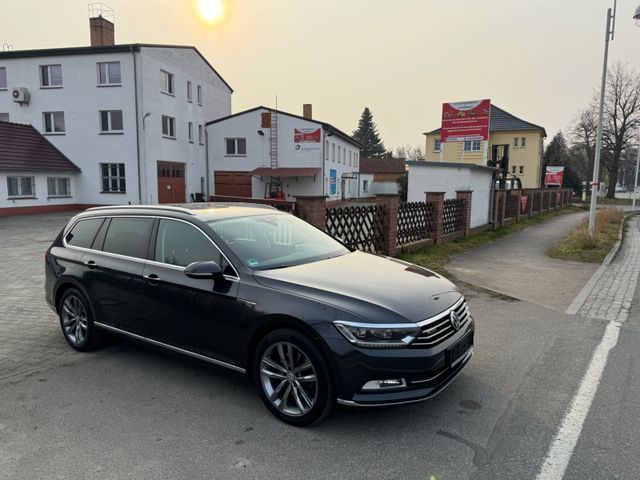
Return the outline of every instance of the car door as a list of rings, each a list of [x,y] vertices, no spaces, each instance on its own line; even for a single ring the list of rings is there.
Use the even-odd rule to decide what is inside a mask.
[[[140,333],[145,320],[145,312],[143,306],[144,282],[142,277],[154,223],[154,219],[149,217],[117,217],[109,218],[102,226],[93,243],[93,249],[85,253],[82,260],[87,270],[84,277],[84,283],[98,316],[97,320],[107,325],[135,333]]]
[[[146,335],[158,341],[214,358],[233,363],[233,358],[237,356],[237,346],[234,341],[239,324],[249,308],[246,303],[237,301],[239,281],[236,271],[208,236],[196,226],[186,221],[161,218],[157,224],[149,260],[144,267],[145,289],[144,305],[148,315]],[[225,272],[224,280],[200,279],[189,278],[184,273],[184,267],[193,262],[214,260]]]

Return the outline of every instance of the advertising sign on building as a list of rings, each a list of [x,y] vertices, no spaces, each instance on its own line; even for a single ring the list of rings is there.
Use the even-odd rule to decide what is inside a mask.
[[[548,186],[549,185],[563,186],[564,166],[547,166],[545,172],[545,177],[544,184]]]
[[[294,128],[294,143],[296,151],[316,151],[321,149],[321,128]]]
[[[441,138],[441,142],[481,141],[489,139],[489,132],[491,101],[488,99],[463,102],[444,103],[442,109]]]
[[[329,182],[329,189],[330,195],[336,195],[337,191],[336,189],[337,181],[337,173],[336,169],[330,169]]]

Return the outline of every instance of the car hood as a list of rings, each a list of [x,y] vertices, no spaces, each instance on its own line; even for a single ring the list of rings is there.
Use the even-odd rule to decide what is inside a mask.
[[[424,268],[392,258],[373,255],[357,251],[345,255],[301,265],[278,269],[258,271],[254,272],[254,277],[261,285],[314,299],[341,309],[350,311],[372,322],[383,323],[412,321],[417,322],[437,314],[447,309],[460,299],[461,295],[450,281]]]

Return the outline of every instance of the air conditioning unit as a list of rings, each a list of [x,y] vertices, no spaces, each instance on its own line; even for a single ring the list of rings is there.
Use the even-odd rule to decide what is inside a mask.
[[[30,94],[29,90],[25,87],[12,87],[11,90],[11,96],[13,101],[21,104],[25,103],[28,104],[30,99]]]

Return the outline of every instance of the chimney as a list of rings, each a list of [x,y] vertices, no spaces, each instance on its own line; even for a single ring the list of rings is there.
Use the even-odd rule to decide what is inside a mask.
[[[106,46],[115,44],[114,25],[114,16],[113,11],[114,10],[103,4],[98,3],[94,4],[89,4],[89,12],[90,34],[91,46]]]
[[[313,118],[312,115],[312,104],[303,104],[303,117],[310,120]]]

